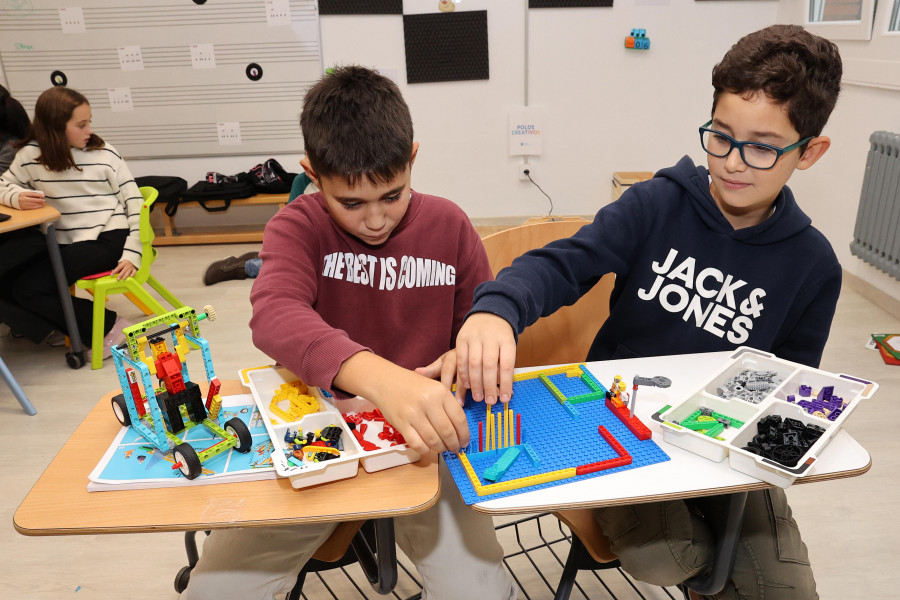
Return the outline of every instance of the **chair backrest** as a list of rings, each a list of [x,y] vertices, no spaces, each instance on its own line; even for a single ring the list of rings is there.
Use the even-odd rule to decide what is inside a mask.
[[[155,236],[150,220],[150,211],[153,204],[158,199],[158,193],[157,189],[147,186],[143,186],[139,188],[144,200],[141,207],[140,216],[140,239],[142,246],[142,254],[141,265],[136,276],[140,280],[146,280],[146,277],[140,277],[145,274],[149,275],[149,270],[156,257],[156,249],[152,246]]]
[[[614,284],[614,274],[607,274],[597,283],[592,290],[573,305],[562,308],[552,315],[540,319],[520,334],[517,348],[516,367],[523,367],[570,363],[584,361],[594,337],[609,314],[609,298]],[[529,250],[541,247],[552,241],[573,235],[589,221],[582,219],[568,219],[527,224],[498,232],[483,239],[494,276],[503,268],[510,265],[514,259]]]

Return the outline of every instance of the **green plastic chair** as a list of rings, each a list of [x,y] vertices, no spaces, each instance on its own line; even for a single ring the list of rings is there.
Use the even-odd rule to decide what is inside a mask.
[[[157,249],[151,245],[155,237],[149,218],[151,207],[158,197],[158,191],[151,187],[141,187],[140,191],[144,199],[140,213],[140,238],[142,245],[142,257],[141,266],[133,276],[120,281],[113,274],[93,279],[79,279],[76,283],[77,287],[89,291],[93,296],[93,318],[91,346],[92,350],[91,369],[101,369],[103,362],[103,349],[105,310],[107,296],[120,293],[127,294],[131,298],[135,297],[143,304],[142,309],[148,308],[157,316],[172,310],[167,309],[143,287],[147,284],[174,308],[185,306],[151,274],[150,269],[157,255]]]

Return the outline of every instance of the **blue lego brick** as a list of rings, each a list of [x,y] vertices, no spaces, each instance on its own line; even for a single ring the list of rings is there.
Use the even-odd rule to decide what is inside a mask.
[[[598,426],[603,425],[622,445],[632,457],[632,464],[607,470],[518,489],[479,496],[470,482],[461,462],[455,455],[445,452],[444,457],[464,500],[468,504],[563,484],[578,479],[594,477],[669,460],[668,455],[652,440],[640,441],[605,405],[602,395],[596,400],[579,403],[576,407],[580,416],[576,419],[549,391],[536,376],[536,378],[514,382],[514,393],[510,406],[514,413],[521,415],[523,444],[527,444],[536,456],[529,456],[530,460],[516,460],[501,478],[500,482],[571,468],[617,457],[616,453],[598,433]],[[467,457],[483,486],[493,483],[483,478],[483,473],[498,460],[497,452],[478,452],[478,421],[485,422],[486,404],[473,402],[469,395],[464,409],[469,423],[471,443]],[[569,378],[564,373],[550,376],[552,383],[567,397],[595,392],[582,378]],[[587,369],[583,369],[593,384],[605,392],[605,387],[600,384]],[[499,412],[495,405],[493,410],[496,416]]]

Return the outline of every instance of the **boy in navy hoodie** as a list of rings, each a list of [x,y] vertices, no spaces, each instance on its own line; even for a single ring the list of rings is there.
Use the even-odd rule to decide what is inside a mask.
[[[527,253],[491,281],[476,288],[473,307],[457,338],[458,379],[479,401],[509,401],[517,333],[541,317],[576,301],[609,271],[617,274],[608,318],[599,331],[586,358],[590,361],[726,350],[745,345],[769,351],[782,358],[817,367],[825,344],[841,286],[841,267],[827,239],[813,227],[785,184],[796,169],[807,169],[817,162],[830,146],[830,138],[820,135],[839,95],[842,66],[837,46],[796,26],[776,25],[743,37],[713,70],[714,92],[711,119],[700,127],[701,146],[708,156],[708,171],[685,157],[673,167],[659,171],[652,180],[634,185],[616,202],[605,207],[574,236]],[[712,536],[699,513],[714,509],[719,496],[700,500],[661,502],[596,510],[596,516],[626,570],[640,580],[659,585],[675,585],[710,568],[713,554]],[[818,598],[806,550],[781,488],[749,493],[735,570],[720,598],[798,600]]]

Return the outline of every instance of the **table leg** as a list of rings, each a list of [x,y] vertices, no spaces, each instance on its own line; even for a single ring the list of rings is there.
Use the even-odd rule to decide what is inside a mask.
[[[389,594],[396,585],[398,576],[393,522],[393,518],[380,518],[370,521],[374,526],[374,548],[368,543],[362,530],[358,531],[356,535],[350,543],[357,556],[358,561],[366,577],[376,592],[382,595]],[[367,527],[368,523],[362,527]]]
[[[84,348],[76,321],[71,297],[66,280],[64,269],[53,223],[43,223],[39,226],[46,239],[49,254],[64,313],[67,329],[71,344],[71,353],[67,354],[67,363],[72,368],[79,368],[85,364]]]
[[[9,370],[4,361],[0,357],[0,374],[7,384],[20,404],[27,414],[32,415],[36,415],[37,411],[28,399],[24,392]]]

